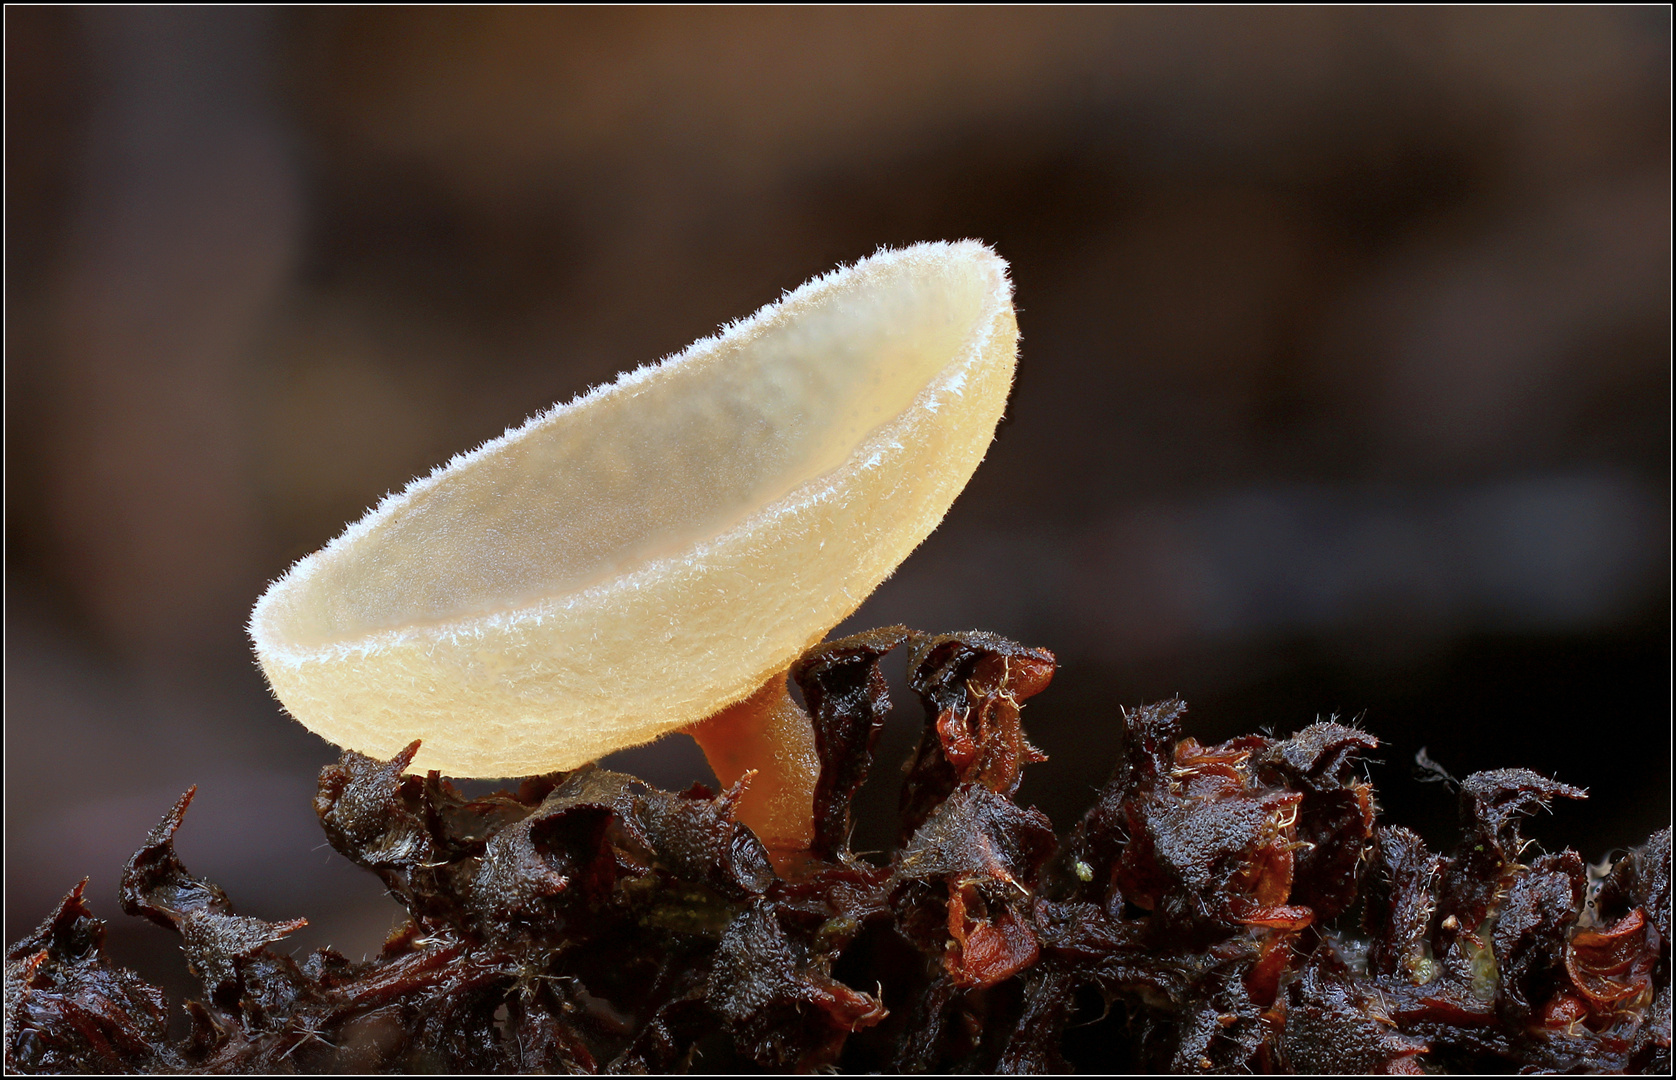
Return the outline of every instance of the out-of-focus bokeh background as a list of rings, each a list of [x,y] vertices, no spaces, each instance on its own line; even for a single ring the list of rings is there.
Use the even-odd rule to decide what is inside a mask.
[[[1669,821],[1670,13],[1665,7],[1472,9],[217,9],[7,8],[6,936],[13,941],[85,874],[118,956],[180,992],[187,979],[167,935],[116,914],[121,862],[187,785],[201,785],[179,843],[188,866],[222,883],[246,913],[313,920],[292,944],[374,951],[397,910],[372,880],[326,849],[311,813],[313,775],[336,752],[280,715],[252,664],[242,622],[265,583],[413,476],[554,402],[681,347],[840,261],[913,240],[980,237],[1013,263],[1024,342],[1018,385],[998,442],[943,526],[847,624],[989,629],[1058,651],[1064,666],[1026,718],[1051,757],[1023,791],[1067,828],[1112,766],[1117,708],[1181,693],[1201,740],[1352,716],[1389,741],[1374,774],[1390,814],[1447,843],[1453,797],[1411,776],[1420,746],[1453,772],[1522,764],[1591,788],[1592,800],[1537,823],[1537,836],[1597,858]],[[858,846],[879,847],[917,711],[904,703],[887,731]],[[692,744],[677,737],[618,760],[669,787],[706,775]]]

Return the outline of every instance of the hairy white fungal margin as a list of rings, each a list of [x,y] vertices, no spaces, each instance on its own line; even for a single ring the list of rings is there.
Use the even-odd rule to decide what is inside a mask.
[[[547,411],[392,494],[323,549],[295,563],[257,602],[248,628],[271,689],[292,717],[335,744],[385,758],[422,739],[413,767],[464,777],[508,777],[571,768],[686,727],[750,698],[859,605],[936,526],[981,461],[1002,414],[1014,372],[1018,336],[1006,263],[981,242],[965,241],[886,250],[820,277],[678,354]]]

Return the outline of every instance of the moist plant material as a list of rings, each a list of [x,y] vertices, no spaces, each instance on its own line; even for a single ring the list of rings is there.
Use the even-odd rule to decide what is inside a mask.
[[[594,765],[525,779],[515,789],[469,799],[437,775],[407,775],[417,744],[384,761],[349,751],[322,772],[315,806],[332,846],[379,877],[410,914],[375,959],[357,962],[324,948],[297,963],[282,942],[303,920],[273,923],[238,915],[222,889],[187,872],[171,843],[192,798],[186,793],[126,866],[121,906],[175,934],[204,994],[186,1005],[185,1034],[171,1039],[164,994],[102,956],[103,924],[88,911],[83,884],[5,958],[5,1058],[8,1069],[36,1072],[678,1071],[692,1069],[967,1071],[1143,1070],[1189,1072],[1670,1071],[1670,830],[1593,872],[1576,852],[1535,853],[1519,835],[1522,817],[1583,792],[1518,768],[1479,773],[1460,781],[1461,839],[1451,854],[1435,854],[1410,830],[1382,823],[1357,761],[1378,744],[1368,731],[1318,722],[1285,739],[1253,735],[1208,747],[1184,735],[1178,700],[1089,719],[1124,725],[1122,759],[1084,819],[1062,837],[1041,813],[1013,802],[1023,767],[1041,759],[1020,727],[1020,705],[1052,678],[1053,655],[980,633],[930,636],[890,627],[816,646],[792,667],[813,721],[820,766],[809,851],[777,862],[732,812],[743,790],[669,792]],[[905,767],[898,846],[878,863],[849,851],[851,799],[867,776],[888,705],[880,658],[906,653],[910,685],[925,706],[925,733]]]

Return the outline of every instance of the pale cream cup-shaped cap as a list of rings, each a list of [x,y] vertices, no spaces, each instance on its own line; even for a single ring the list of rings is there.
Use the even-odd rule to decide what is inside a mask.
[[[982,243],[964,240],[883,252],[815,280],[681,353],[550,410],[392,494],[323,549],[295,564],[257,602],[249,627],[262,669],[288,713],[337,745],[387,758],[416,738],[424,742],[413,767],[469,777],[508,777],[575,767],[685,727],[749,696],[853,611],[936,526],[981,461],[1005,406],[1015,367],[1017,334],[1006,264]]]

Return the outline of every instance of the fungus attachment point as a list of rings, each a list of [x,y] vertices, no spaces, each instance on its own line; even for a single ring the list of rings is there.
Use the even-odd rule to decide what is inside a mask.
[[[736,818],[753,830],[772,853],[804,851],[813,839],[813,798],[820,767],[810,718],[790,696],[786,672],[780,672],[749,697],[686,729],[698,743],[724,789],[733,785],[749,771],[756,771],[736,809]]]
[[[744,765],[747,744],[764,752],[748,801],[773,839],[808,838],[779,808],[783,792],[808,814],[808,754],[782,752],[811,742],[779,700],[735,711],[788,666],[854,610],[936,526],[985,454],[1011,387],[1018,335],[1005,263],[983,244],[969,240],[885,251],[817,279],[677,355],[553,409],[412,483],[272,584],[254,608],[249,631],[273,691],[293,717],[336,744],[386,760],[417,738],[423,744],[411,767],[465,777],[511,777],[572,768],[713,718],[700,741]],[[743,729],[758,721],[773,727],[752,738]]]

